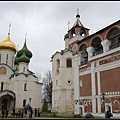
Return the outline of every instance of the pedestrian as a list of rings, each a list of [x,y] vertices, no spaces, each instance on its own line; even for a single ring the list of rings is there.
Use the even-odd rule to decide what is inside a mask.
[[[35,118],[37,115],[37,108],[35,108],[34,110]]]
[[[7,108],[5,112],[5,117],[8,117],[8,112],[9,112]]]
[[[5,112],[4,107],[2,110],[2,118],[4,118]]]
[[[105,118],[109,118],[113,117],[113,113],[112,115],[110,107],[109,105],[107,108],[107,110],[105,114]]]
[[[41,110],[42,109],[38,108],[38,117],[40,117]]]
[[[13,114],[12,112],[14,118],[15,114],[15,108],[13,108]]]
[[[33,110],[31,106],[31,112],[30,110],[31,114],[31,117],[29,118],[32,118]]]

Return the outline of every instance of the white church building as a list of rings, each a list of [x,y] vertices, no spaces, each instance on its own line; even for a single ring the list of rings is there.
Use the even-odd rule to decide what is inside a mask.
[[[28,50],[26,42],[26,38],[25,37],[25,41],[21,50],[18,50],[15,44],[11,41],[10,36],[10,31],[9,29],[8,35],[5,40],[1,41],[0,44],[0,111],[3,107],[6,111],[7,108],[10,112],[13,108],[14,107],[15,109],[22,108],[28,104],[31,105],[32,108],[36,108],[41,107],[41,99],[42,83],[38,82],[37,79],[37,78],[33,72],[29,70],[29,66],[30,60],[32,56],[32,52]]]

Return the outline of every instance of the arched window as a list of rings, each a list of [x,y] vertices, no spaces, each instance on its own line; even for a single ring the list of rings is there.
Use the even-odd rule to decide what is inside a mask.
[[[58,58],[56,61],[56,68],[58,74],[59,72],[60,64],[60,60]]]
[[[113,49],[120,46],[120,30],[116,28],[112,29],[108,34],[108,35],[107,39],[110,40],[111,46],[110,44],[109,49]]]
[[[27,86],[27,83],[25,83],[24,86],[24,91],[27,91],[27,88],[26,90]]]
[[[23,72],[25,72],[25,67],[23,67]]]
[[[3,87],[4,83],[2,81],[1,86],[1,91],[3,91]]]
[[[72,62],[71,58],[67,58],[66,60],[66,64],[67,68],[72,67]]]
[[[26,99],[24,99],[23,102],[23,107],[27,106],[26,105]]]
[[[93,56],[103,53],[103,48],[101,43],[101,39],[97,37],[98,38],[95,38],[92,42],[92,46],[94,49],[94,51]]]
[[[8,55],[7,53],[6,60],[6,64],[8,64]]]
[[[81,65],[83,65],[87,63],[88,61],[88,54],[86,50],[87,47],[86,44],[83,44],[80,48],[80,50],[79,50],[81,54]]]

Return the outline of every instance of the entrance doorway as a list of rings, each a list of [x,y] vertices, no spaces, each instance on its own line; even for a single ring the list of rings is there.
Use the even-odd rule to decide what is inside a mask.
[[[78,108],[80,109],[80,115],[82,115],[83,114],[82,107]]]

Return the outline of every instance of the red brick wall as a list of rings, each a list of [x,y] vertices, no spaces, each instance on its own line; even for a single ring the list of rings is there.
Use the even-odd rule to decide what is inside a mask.
[[[114,91],[112,92],[116,91],[120,91],[120,68],[118,68],[120,67],[116,68],[104,71],[100,72],[100,76],[101,88],[101,92],[110,92]]]
[[[82,87],[80,87],[80,96],[91,96],[92,95],[91,82],[91,74],[87,74],[87,75],[80,76],[80,78],[82,81]]]

